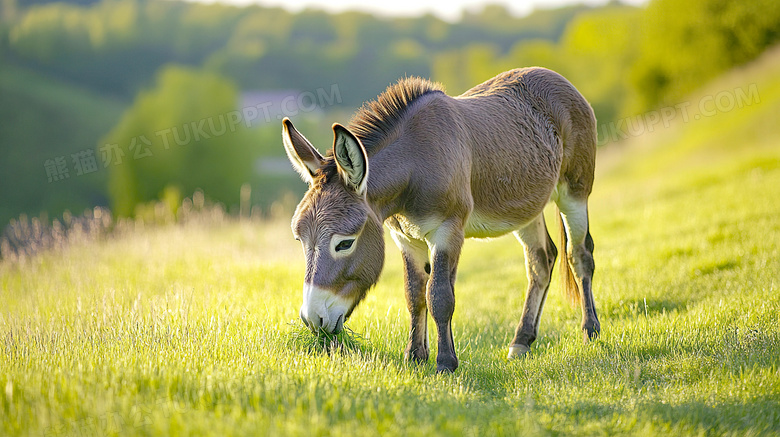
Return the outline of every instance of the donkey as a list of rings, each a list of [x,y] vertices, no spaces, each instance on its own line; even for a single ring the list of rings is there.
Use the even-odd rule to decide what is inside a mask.
[[[440,85],[418,78],[403,78],[357,111],[349,127],[333,124],[334,140],[332,150],[323,157],[286,117],[283,121],[283,143],[290,161],[309,188],[296,210],[291,225],[294,237],[302,243],[306,264],[300,318],[314,331],[337,332],[378,279],[384,263],[383,222],[400,250],[404,262],[406,303],[411,316],[410,333],[404,355],[407,360],[424,363],[428,358],[427,311],[431,312],[438,335],[437,372],[454,371],[458,365],[451,325],[455,302],[454,287],[459,256],[465,238],[490,238],[513,232],[524,248],[529,283],[521,318],[508,352],[509,360],[525,355],[536,338],[557,252],[544,221],[543,209],[550,200],[557,204],[561,235],[563,283],[571,299],[580,302],[585,342],[598,336],[600,329],[591,288],[594,266],[587,202],[593,184],[596,146],[596,120],[590,105],[569,81],[551,70],[535,67],[507,71],[456,97],[446,95]]]

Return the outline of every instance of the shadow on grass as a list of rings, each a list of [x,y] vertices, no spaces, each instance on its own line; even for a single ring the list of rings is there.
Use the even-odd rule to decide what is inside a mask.
[[[288,329],[282,336],[283,341],[286,348],[310,355],[340,355],[344,356],[351,355],[357,355],[369,359],[376,360],[399,369],[422,371],[435,368],[430,365],[431,361],[435,362],[435,357],[431,360],[427,363],[417,364],[408,362],[404,359],[401,347],[383,341],[377,342],[369,340],[360,333],[354,331],[347,327],[337,334],[329,334],[322,332],[316,334],[300,323],[292,322],[288,324]]]
[[[714,402],[710,401],[691,401],[674,404],[657,402],[639,402],[629,407],[623,407],[614,403],[603,403],[595,401],[577,401],[567,405],[558,404],[554,406],[535,405],[534,409],[555,416],[561,415],[572,418],[578,422],[587,423],[594,421],[600,421],[606,423],[603,430],[606,434],[623,432],[627,430],[618,428],[621,421],[610,419],[615,416],[634,417],[641,423],[653,423],[656,432],[676,430],[711,435],[776,435],[780,428],[780,399],[769,395],[763,395],[747,400],[733,398]],[[623,424],[632,422],[623,420]],[[610,429],[611,425],[617,429]]]
[[[653,298],[634,299],[620,300],[620,302],[607,302],[602,308],[602,312],[607,316],[611,318],[621,318],[628,319],[644,317],[651,317],[677,311],[685,310],[691,305],[697,302],[690,299],[680,300]]]

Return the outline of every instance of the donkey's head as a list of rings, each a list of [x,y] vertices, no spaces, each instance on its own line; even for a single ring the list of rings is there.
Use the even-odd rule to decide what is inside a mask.
[[[286,117],[283,122],[283,140],[286,152],[293,166],[310,187],[298,206],[292,221],[292,233],[302,244],[306,262],[306,270],[303,287],[303,302],[300,312],[301,319],[314,331],[323,330],[330,333],[340,331],[346,319],[365,295],[368,289],[377,282],[384,262],[384,241],[381,221],[369,206],[366,195],[369,170],[366,150],[358,139],[346,128],[338,124],[333,125],[334,141],[332,154],[324,158],[304,136],[297,131]]]

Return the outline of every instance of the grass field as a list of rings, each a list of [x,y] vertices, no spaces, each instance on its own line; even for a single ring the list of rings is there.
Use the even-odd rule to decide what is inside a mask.
[[[511,238],[466,243],[456,288],[457,303],[453,323],[460,368],[452,375],[435,375],[434,364],[410,366],[401,359],[409,322],[403,297],[400,257],[388,240],[388,260],[382,279],[346,325],[359,337],[341,349],[318,346],[297,319],[303,270],[302,256],[285,223],[214,221],[135,229],[106,240],[73,244],[65,249],[1,263],[0,354],[0,435],[617,435],[771,435],[780,433],[780,244],[780,145],[777,115],[780,111],[780,59],[776,55],[714,83],[702,96],[756,82],[761,102],[665,129],[602,151],[600,173],[590,206],[597,265],[594,288],[603,334],[597,342],[581,344],[578,310],[571,308],[553,282],[539,335],[528,359],[508,363],[504,358],[521,310],[526,281],[521,246]]]

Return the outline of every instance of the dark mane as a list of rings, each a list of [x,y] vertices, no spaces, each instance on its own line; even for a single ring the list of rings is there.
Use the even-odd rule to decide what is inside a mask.
[[[398,122],[405,116],[407,108],[421,97],[429,93],[444,91],[442,85],[417,77],[408,77],[402,79],[390,86],[374,100],[365,103],[356,113],[350,123],[350,129],[361,141],[366,148],[369,155],[391,137]]]
[[[366,102],[355,114],[350,122],[349,128],[360,140],[366,149],[369,156],[385,145],[396,138],[395,132],[398,124],[405,116],[409,107],[421,97],[429,93],[439,92],[444,93],[442,85],[414,76],[401,79],[390,86],[374,100]],[[314,179],[314,186],[321,187],[329,181],[338,178],[336,165],[332,148],[325,155],[325,163],[317,172]]]

